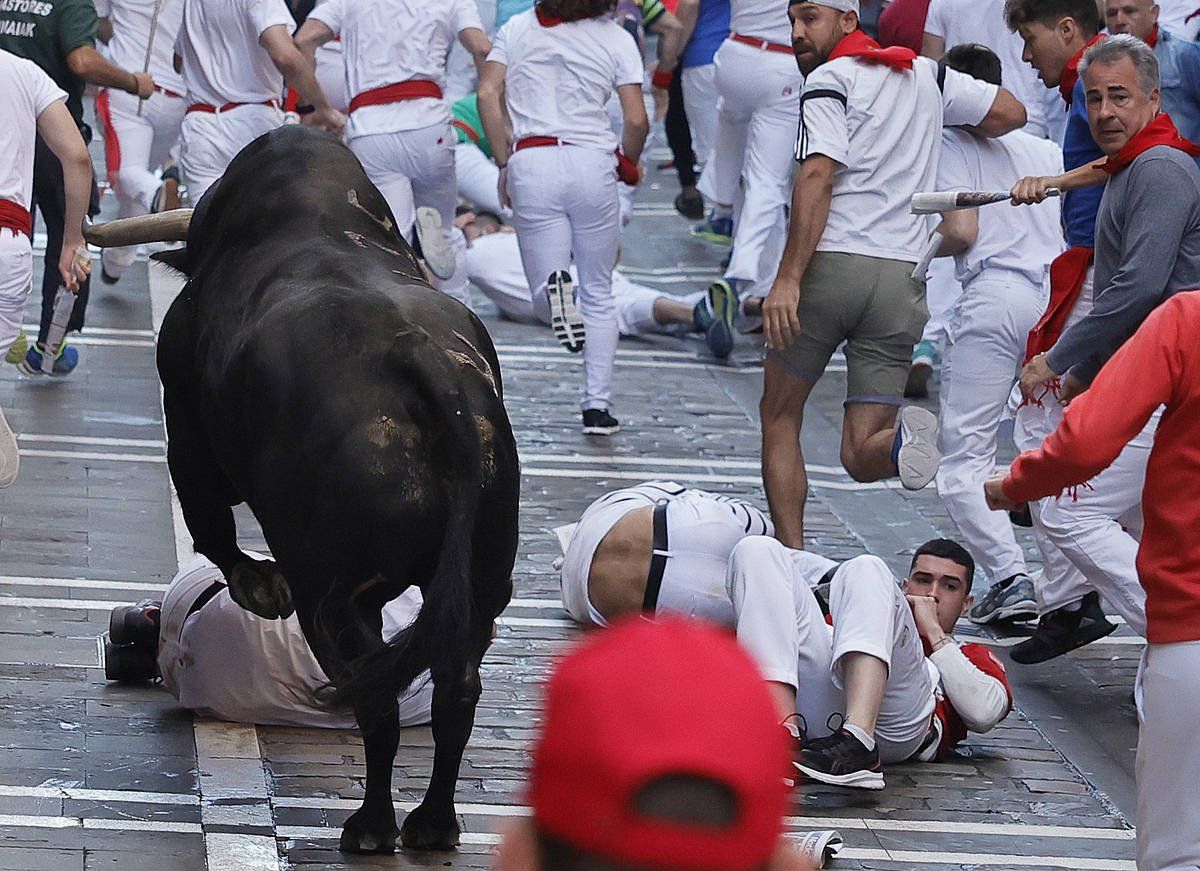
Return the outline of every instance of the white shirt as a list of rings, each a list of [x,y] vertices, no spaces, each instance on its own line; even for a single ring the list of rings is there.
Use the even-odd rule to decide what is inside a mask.
[[[282,99],[283,77],[259,43],[262,33],[272,26],[283,25],[291,33],[296,24],[283,0],[185,0],[183,20],[178,41],[178,52],[183,60],[183,75],[189,104],[203,103],[219,107],[228,102],[253,103]]]
[[[476,0],[322,0],[309,16],[319,20],[340,36],[343,44],[347,93],[351,98],[369,90],[413,79],[429,80],[444,86],[446,57],[461,31],[474,28],[483,31]],[[348,137],[412,130],[450,122],[450,110],[444,99],[421,98],[380,106],[366,106],[352,113],[347,132]]]
[[[791,25],[787,13],[787,4],[782,0],[732,0],[730,26],[731,33],[763,39],[770,42],[791,46]]]
[[[978,43],[986,46],[996,53],[1001,62],[1001,84],[1026,106],[1028,118],[1024,132],[1061,142],[1066,120],[1066,113],[1058,90],[1045,87],[1032,67],[1022,59],[1023,40],[1007,28],[1004,13],[1004,0],[931,0],[924,28],[925,32],[943,39],[946,51],[962,43]]]
[[[606,151],[615,151],[618,143],[604,106],[615,88],[628,84],[642,85],[643,77],[642,59],[634,39],[612,19],[601,17],[542,27],[532,9],[510,19],[496,35],[488,60],[506,65],[506,103],[512,123],[514,142],[529,136],[554,136],[571,144],[593,146]]]
[[[1160,9],[1158,22],[1159,26],[1186,41],[1194,40],[1200,30],[1200,16],[1189,18],[1200,9],[1200,4],[1195,0],[1158,0],[1158,5]]]
[[[145,67],[147,46],[149,42],[156,0],[93,0],[97,14],[110,20],[114,34],[105,48],[105,55],[113,65],[129,71],[141,71]],[[161,0],[151,48],[149,71],[158,87],[182,95],[185,88],[182,76],[174,71],[173,60],[174,48],[183,17],[184,0]]]
[[[48,75],[32,62],[0,49],[0,127],[0,152],[4,157],[0,161],[0,199],[9,200],[28,210],[31,202],[37,117],[54,102],[67,99],[67,94],[58,87]]]
[[[803,90],[799,157],[822,154],[836,161],[830,214],[817,250],[857,254],[916,263],[928,236],[927,218],[911,215],[910,203],[913,193],[934,190],[942,125],[976,125],[988,114],[999,88],[948,68],[942,91],[938,91],[936,62],[924,57],[915,58],[912,70],[896,71],[885,65],[844,57],[824,63],[808,76]],[[845,104],[837,97],[814,93],[845,95]]]
[[[1045,268],[1064,248],[1059,198],[1051,198],[1038,205],[1016,208],[1002,203],[977,209],[978,231],[975,243],[965,252],[954,257],[956,279],[965,284],[988,268],[1021,271],[1034,284],[1041,285]],[[1019,178],[1029,175],[1057,175],[1063,171],[1061,149],[1052,142],[1018,131],[993,139],[978,137],[964,130],[948,128],[943,131],[943,141],[936,186],[938,190],[1008,190]]]

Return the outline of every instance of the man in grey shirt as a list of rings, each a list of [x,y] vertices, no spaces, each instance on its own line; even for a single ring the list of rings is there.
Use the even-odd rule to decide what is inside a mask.
[[[1103,166],[1110,174],[1096,220],[1094,297],[1091,312],[1065,329],[1048,353],[1035,356],[1022,370],[1021,387],[1027,397],[1033,397],[1038,386],[1060,376],[1059,401],[1065,404],[1087,386],[1103,364],[1137,329],[1150,312],[1175,292],[1200,288],[1200,171],[1194,159],[1198,150],[1179,136],[1167,115],[1161,113],[1157,58],[1147,44],[1130,35],[1117,35],[1090,48],[1081,62],[1090,126],[1096,142],[1110,158]]]

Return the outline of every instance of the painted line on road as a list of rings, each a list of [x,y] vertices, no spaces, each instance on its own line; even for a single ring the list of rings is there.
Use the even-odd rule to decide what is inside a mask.
[[[523,465],[521,471],[523,476],[532,477],[643,481],[657,479],[675,480],[681,483],[692,482],[742,484],[761,486],[761,477],[757,475],[730,475],[710,473],[697,473],[686,471],[681,475],[679,470],[659,470],[607,471],[594,469],[537,467]],[[849,491],[894,490],[902,489],[900,483],[888,481],[868,482],[831,481],[810,477],[809,486],[815,489],[831,489]]]
[[[163,464],[167,462],[165,455],[91,452],[62,450],[20,448],[20,454],[22,458],[33,457],[87,461],[138,462]]]
[[[96,327],[89,324],[86,328],[89,334],[99,334],[107,336],[124,337],[155,338],[154,330],[140,329],[131,329],[100,327]],[[27,333],[35,333],[41,328],[37,323],[22,324],[22,329]]]
[[[102,580],[16,576],[0,576],[0,586],[32,586],[58,588],[69,588],[126,591],[164,592],[167,587],[166,583],[131,582]]]
[[[144,791],[95,789],[79,787],[33,787],[0,785],[0,798],[32,798],[65,799],[100,802],[199,806],[200,800],[197,795]]]
[[[494,346],[498,353],[545,354],[547,357],[573,359],[560,345],[546,345],[524,344],[520,345],[498,344]],[[706,359],[692,352],[665,349],[661,350],[650,350],[622,349],[618,348],[617,353],[617,358],[640,358],[657,357],[676,358],[697,361],[702,361]]]
[[[739,374],[762,374],[762,366],[728,365],[715,361],[703,363],[617,359],[616,368],[646,368],[708,371],[712,369]],[[527,363],[558,364],[565,363],[574,366],[582,366],[583,360],[576,356],[561,355],[554,358],[523,354],[511,354],[499,353],[500,364]]]
[[[629,455],[607,454],[586,455],[572,454],[565,455],[521,453],[520,457],[521,461],[556,463],[585,464],[589,463],[640,466],[677,466],[687,468],[709,468],[722,466],[736,469],[759,470],[760,460],[742,460],[718,458],[704,459],[677,457],[633,456]],[[840,466],[805,464],[807,473],[840,475],[845,476],[845,470]]]
[[[127,447],[136,447],[150,449],[165,450],[166,444],[163,439],[140,439],[91,436],[81,436],[29,433],[21,433],[16,436],[20,442],[26,442],[96,446]]]
[[[180,822],[98,818],[84,818],[69,816],[48,816],[0,814],[0,828],[78,829],[91,830],[130,831],[187,834],[202,834],[201,824],[192,822]]]

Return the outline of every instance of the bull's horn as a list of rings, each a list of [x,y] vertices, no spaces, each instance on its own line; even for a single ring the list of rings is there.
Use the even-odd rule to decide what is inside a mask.
[[[162,241],[181,241],[186,239],[193,208],[184,208],[159,213],[116,220],[98,224],[84,225],[84,236],[87,242],[102,248],[108,248]]]

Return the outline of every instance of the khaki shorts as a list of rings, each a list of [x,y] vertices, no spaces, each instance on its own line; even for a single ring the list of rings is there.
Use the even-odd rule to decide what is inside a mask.
[[[845,340],[847,366],[847,402],[901,403],[914,347],[919,340],[928,317],[924,283],[910,277],[916,263],[834,252],[816,252],[804,276],[798,312],[802,333],[788,349],[770,353],[794,375],[813,382],[820,378],[836,348]]]

